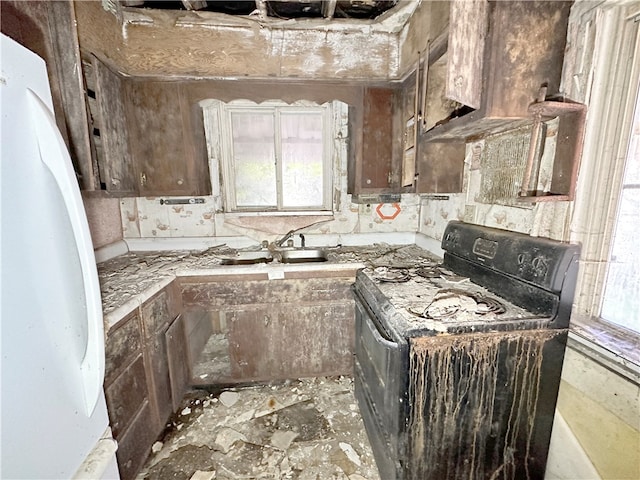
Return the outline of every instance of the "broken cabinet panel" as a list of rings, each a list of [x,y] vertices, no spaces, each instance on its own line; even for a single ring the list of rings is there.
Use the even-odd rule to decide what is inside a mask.
[[[464,2],[452,2],[452,8],[458,21],[450,23],[447,56],[447,85],[445,96],[450,99],[465,100],[459,108],[452,108],[450,115],[435,122],[425,134],[429,140],[470,139],[496,133],[529,123],[528,106],[536,100],[540,87],[546,85],[550,94],[556,94],[559,88],[566,38],[570,2],[526,1],[488,1],[486,39],[483,38],[481,23],[465,9],[482,8],[481,2],[473,2],[461,9],[455,4]],[[474,95],[458,97],[456,82],[461,85],[467,84],[472,91],[478,83],[482,71],[482,87],[479,108],[472,109],[477,103]],[[482,65],[477,65],[478,52],[483,40]],[[468,44],[463,40],[468,32],[472,32],[472,41]],[[468,68],[461,67],[460,62],[469,57]],[[429,72],[428,82],[437,81],[433,75]],[[480,9],[477,15],[484,15]]]
[[[552,101],[543,101],[529,106],[529,111],[533,119],[533,124],[528,157],[519,200],[534,202],[561,200],[573,200],[575,195],[576,182],[582,150],[586,112],[586,106],[579,103]],[[545,136],[542,136],[542,144],[539,148],[536,144],[539,136],[535,133],[551,119],[557,119],[557,129],[552,171],[549,188],[545,191],[537,188],[539,183],[536,173],[539,169],[540,153],[544,150]]]

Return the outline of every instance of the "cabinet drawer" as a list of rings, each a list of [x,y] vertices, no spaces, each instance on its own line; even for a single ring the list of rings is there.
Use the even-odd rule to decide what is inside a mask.
[[[149,397],[144,365],[143,357],[139,354],[135,361],[128,366],[112,383],[106,386],[105,393],[113,435],[117,439],[122,432],[126,429],[142,405]]]
[[[146,338],[153,336],[156,332],[164,331],[168,325],[181,313],[182,307],[181,300],[177,285],[173,282],[153,297],[144,303],[141,308],[142,321]]]
[[[153,425],[153,414],[149,403],[145,401],[144,405],[129,428],[124,435],[117,439],[118,443],[118,449],[116,453],[118,462],[120,476],[122,480],[129,480],[134,479],[150,452],[152,444],[156,437],[154,430],[151,426]]]
[[[105,346],[105,384],[111,383],[115,378],[129,362],[126,361],[140,352],[142,344],[140,325],[140,319],[137,310],[120,322],[118,327],[109,331]]]

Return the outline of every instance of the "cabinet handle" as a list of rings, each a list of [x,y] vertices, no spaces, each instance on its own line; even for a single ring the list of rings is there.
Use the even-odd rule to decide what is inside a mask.
[[[265,326],[269,326],[271,322],[270,316],[266,315],[264,317],[264,324]]]
[[[140,178],[140,183],[142,187],[146,186],[147,178],[145,173],[141,173]]]

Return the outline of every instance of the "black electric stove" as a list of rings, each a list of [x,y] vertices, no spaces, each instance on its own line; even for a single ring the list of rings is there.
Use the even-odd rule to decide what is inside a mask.
[[[578,267],[579,246],[460,222],[449,222],[441,246],[445,250],[444,261],[422,262],[414,268],[395,269],[391,267],[360,270],[354,286],[356,302],[356,394],[380,473],[383,479],[498,479],[543,478]]]

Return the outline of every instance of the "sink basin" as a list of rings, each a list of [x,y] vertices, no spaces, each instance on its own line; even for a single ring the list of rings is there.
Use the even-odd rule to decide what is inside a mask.
[[[245,252],[239,252],[233,257],[224,258],[220,261],[222,265],[241,265],[254,264],[267,263],[271,262],[273,258],[270,252],[258,251],[247,251]]]
[[[326,254],[323,250],[317,249],[303,249],[299,250],[284,250],[280,252],[282,263],[299,263],[322,262],[328,261]]]

